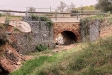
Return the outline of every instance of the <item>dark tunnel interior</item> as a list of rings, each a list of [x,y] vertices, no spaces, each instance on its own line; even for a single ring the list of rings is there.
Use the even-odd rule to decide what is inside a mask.
[[[69,31],[64,31],[62,32],[61,33],[62,37],[63,36],[64,45],[67,45],[72,44],[76,42],[77,42],[77,37],[73,32]]]
[[[57,37],[58,40],[56,40],[56,44],[59,43],[57,44],[65,45],[69,45],[77,42],[77,37],[73,32],[69,31],[63,31],[63,33],[62,31],[60,35],[60,32]]]

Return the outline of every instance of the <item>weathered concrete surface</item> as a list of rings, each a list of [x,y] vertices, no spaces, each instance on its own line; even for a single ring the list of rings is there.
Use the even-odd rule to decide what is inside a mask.
[[[10,20],[9,25],[16,28],[22,32],[31,32],[31,28],[29,24],[27,22],[21,21],[11,21]],[[5,21],[0,21],[0,23],[5,24]]]

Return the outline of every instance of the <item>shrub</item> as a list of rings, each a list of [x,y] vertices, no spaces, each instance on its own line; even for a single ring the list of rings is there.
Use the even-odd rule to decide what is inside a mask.
[[[39,17],[34,15],[31,15],[32,20],[38,20]]]
[[[40,16],[40,20],[43,21],[49,21],[50,19],[44,16]]]
[[[4,29],[6,27],[4,25],[0,23],[0,28]]]
[[[85,63],[84,59],[79,57],[77,58],[76,59],[74,63],[74,61],[70,63],[69,64],[70,69],[74,71],[76,71],[80,70],[86,66]]]
[[[45,16],[32,15],[31,16],[32,20],[38,21],[40,17],[40,21],[50,21],[50,19]]]
[[[112,16],[108,21],[109,24],[112,24]]]
[[[36,50],[38,50],[40,52],[48,49],[47,48],[47,47],[41,44],[36,46]]]
[[[8,17],[6,17],[5,21],[5,25],[8,26],[10,21]]]
[[[20,31],[20,30],[14,27],[14,31]]]
[[[39,21],[40,18],[40,21],[44,21],[48,23],[47,24],[49,27],[53,25],[53,23],[48,17],[44,16],[32,15],[31,16],[32,20],[35,21]]]
[[[1,12],[0,14],[0,18],[2,16]]]
[[[95,69],[96,68],[90,67],[86,70],[86,71],[81,73],[80,75],[106,75],[103,71]]]

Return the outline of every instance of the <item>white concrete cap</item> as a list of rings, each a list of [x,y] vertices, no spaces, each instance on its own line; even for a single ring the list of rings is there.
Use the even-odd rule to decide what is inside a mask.
[[[22,32],[31,32],[31,28],[29,24],[27,22],[21,21],[11,21],[10,20],[9,25],[14,27],[21,31]],[[4,21],[0,21],[0,23],[4,23],[2,24],[6,23]]]
[[[27,22],[21,21],[10,21],[9,24],[10,25],[18,29],[23,32],[31,32],[31,28],[29,24]]]

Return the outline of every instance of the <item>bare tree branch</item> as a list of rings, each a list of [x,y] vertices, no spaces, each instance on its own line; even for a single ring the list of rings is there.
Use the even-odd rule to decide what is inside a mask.
[[[61,5],[57,7],[57,11],[58,10],[62,13],[63,13],[65,8],[66,8],[67,5],[63,2],[61,0],[60,4]]]

